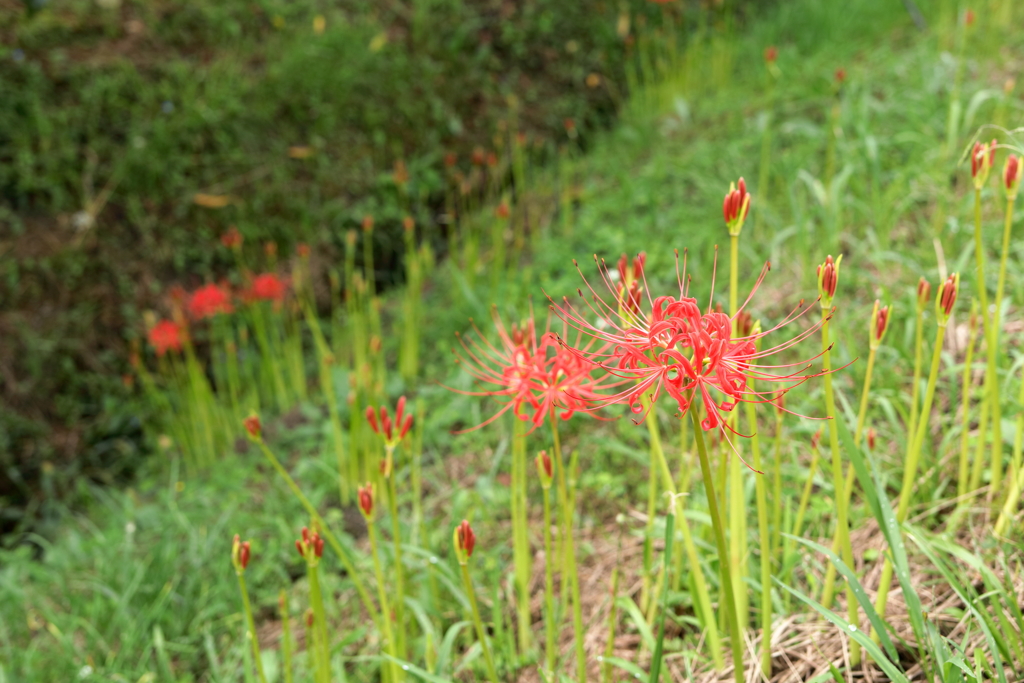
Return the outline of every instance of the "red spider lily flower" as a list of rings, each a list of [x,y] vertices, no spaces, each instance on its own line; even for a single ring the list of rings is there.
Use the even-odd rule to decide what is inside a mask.
[[[723,215],[730,235],[735,236],[740,234],[745,220],[748,213],[751,196],[747,191],[744,179],[741,177],[738,182],[730,185],[730,190],[725,196],[723,203]]]
[[[270,301],[276,304],[280,304],[283,300],[285,296],[287,288],[286,282],[274,273],[264,273],[255,277],[245,294],[245,298],[250,301]]]
[[[221,235],[220,240],[223,245],[224,246],[231,249],[240,249],[243,242],[243,237],[235,225],[231,225],[226,232]]]
[[[708,416],[701,422],[705,431],[728,426],[722,414],[733,410],[739,401],[759,403],[777,401],[778,387],[763,393],[749,388],[750,380],[785,385],[784,392],[822,373],[805,374],[810,362],[818,358],[820,353],[806,362],[777,365],[760,364],[762,360],[794,346],[814,334],[823,324],[823,319],[784,343],[759,351],[756,342],[806,314],[811,308],[802,302],[779,324],[765,331],[755,328],[749,336],[733,337],[734,319],[709,307],[703,315],[696,300],[688,295],[688,279],[679,273],[677,256],[678,293],[652,298],[648,295],[644,306],[637,312],[619,310],[605,302],[587,282],[593,301],[582,296],[591,315],[586,316],[565,298],[562,305],[554,307],[558,315],[568,324],[602,345],[598,352],[587,352],[567,346],[573,353],[584,357],[630,387],[612,395],[605,395],[592,402],[596,407],[617,403],[627,403],[633,413],[644,417],[664,391],[674,400],[683,414],[699,396]],[[594,257],[605,285],[613,292],[606,264]],[[767,263],[750,296],[756,291],[769,269]],[[597,317],[597,325],[587,319]]]
[[[255,414],[251,414],[243,420],[243,425],[246,432],[251,439],[257,441],[261,439],[262,426],[259,416]]]
[[[562,420],[569,420],[577,411],[586,410],[587,403],[599,398],[599,391],[606,381],[595,379],[592,374],[598,367],[577,351],[571,351],[562,345],[557,336],[547,331],[538,336],[532,315],[520,326],[513,325],[510,334],[503,324],[495,306],[492,310],[492,317],[498,337],[498,344],[492,344],[474,323],[473,335],[468,339],[457,333],[462,353],[456,351],[456,360],[478,382],[496,387],[492,390],[476,392],[447,388],[467,395],[504,397],[508,399],[500,410],[479,425],[463,431],[470,431],[489,424],[511,409],[518,419],[531,422],[531,430],[542,424],[550,415],[555,414]],[[583,349],[598,351],[592,344],[585,344]]]
[[[921,312],[930,300],[931,284],[923,277],[921,277],[918,284],[917,293],[917,301],[918,312]]]
[[[979,192],[986,182],[993,164],[995,150],[997,145],[997,140],[993,140],[989,143],[975,142],[971,154],[971,172],[975,188]]]
[[[157,355],[162,357],[167,351],[181,352],[183,340],[183,332],[181,327],[177,324],[168,320],[161,320],[148,331],[148,339],[150,343],[154,348]]]
[[[889,306],[880,307],[880,301],[876,300],[871,316],[870,329],[871,329],[870,348],[876,348],[880,344],[888,328],[890,311]]]
[[[777,61],[778,51],[776,46],[770,46],[765,49],[764,54],[764,58],[766,63],[771,64]]]
[[[937,316],[941,317],[942,325],[948,321],[957,298],[959,286],[960,277],[958,273],[953,273],[947,277],[942,286],[937,299],[936,310]]]
[[[311,532],[307,527],[303,527],[301,534],[301,538],[295,541],[296,548],[299,554],[308,561],[321,558],[323,553],[324,541],[317,533]]]
[[[535,462],[541,482],[542,488],[546,490],[551,486],[553,475],[553,464],[551,459],[546,450],[541,450],[535,459]]]
[[[1024,164],[1019,156],[1011,154],[1007,157],[1004,167],[1003,180],[1008,201],[1014,201],[1019,191],[1024,173]]]
[[[250,541],[241,542],[239,534],[235,534],[233,539],[231,555],[232,563],[237,573],[244,572],[248,565],[251,553]]]
[[[359,508],[366,519],[368,520],[372,518],[374,509],[374,492],[372,482],[368,482],[365,486],[359,487],[357,495]]]
[[[475,535],[468,521],[464,519],[455,529],[453,533],[453,541],[458,559],[461,564],[466,564],[468,558],[472,555],[475,545]]]
[[[230,294],[224,287],[212,283],[199,288],[190,295],[187,304],[188,313],[194,319],[199,320],[215,316],[222,313],[227,314],[233,311]]]
[[[819,294],[823,308],[827,308],[831,306],[838,284],[838,276],[842,255],[834,261],[830,254],[824,263],[818,266],[817,270]]]

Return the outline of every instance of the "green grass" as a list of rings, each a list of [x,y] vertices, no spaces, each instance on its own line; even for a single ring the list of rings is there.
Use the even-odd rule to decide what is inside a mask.
[[[755,317],[775,321],[800,299],[817,297],[813,268],[828,254],[844,253],[832,363],[851,366],[835,376],[840,412],[853,416],[859,393],[871,306],[876,297],[894,305],[893,324],[880,350],[868,420],[880,443],[870,461],[860,460],[852,518],[854,530],[875,518],[886,529],[902,474],[917,279],[961,270],[965,277],[951,330],[965,321],[974,282],[969,172],[956,162],[978,125],[1002,118],[1007,128],[1024,124],[1021,100],[989,96],[1024,52],[1024,39],[982,20],[969,42],[961,98],[968,118],[957,128],[954,149],[943,149],[956,66],[941,53],[955,45],[943,7],[926,8],[932,32],[919,32],[900,3],[852,0],[841,5],[795,0],[767,11],[728,45],[736,67],[729,82],[717,87],[706,74],[674,74],[632,94],[619,124],[573,164],[579,195],[571,236],[549,235],[530,256],[527,278],[464,292],[460,274],[439,267],[426,293],[425,378],[469,389],[468,378],[453,370],[449,350],[468,317],[486,321],[488,303],[499,302],[503,314],[524,313],[528,294],[542,312],[545,293],[571,296],[580,282],[571,258],[590,276],[593,252],[610,260],[645,249],[651,286],[673,284],[673,248],[688,248],[695,296],[707,300],[714,244],[727,244],[719,207],[728,183],[745,174],[756,202],[741,239],[741,292],[770,258],[773,269],[752,304]],[[253,451],[223,458],[204,476],[177,489],[177,462],[148,464],[132,489],[123,492],[80,484],[80,495],[91,502],[86,514],[58,511],[60,531],[0,556],[0,680],[69,680],[89,665],[99,680],[242,680],[247,647],[229,553],[234,532],[255,541],[249,574],[258,622],[273,623],[278,589],[290,587],[295,615],[305,606],[301,563],[291,543],[306,520],[298,504]],[[428,405],[425,445],[428,525],[410,564],[422,579],[413,594],[428,624],[416,631],[413,663],[423,667],[430,643],[438,652],[435,674],[445,680],[483,671],[479,651],[471,649],[449,532],[463,517],[471,520],[479,538],[473,568],[486,619],[511,557],[507,517],[508,424],[455,437],[449,431],[485,420],[494,405],[426,383],[415,397]],[[917,646],[883,641],[941,671],[946,681],[989,666],[993,652],[1017,673],[1024,664],[1014,611],[993,539],[958,550],[941,533],[956,486],[950,479],[959,442],[959,347],[948,347],[935,401],[939,430],[926,439],[908,536],[897,548],[897,580],[945,584],[966,597],[978,594],[967,569],[984,566],[984,603],[961,611],[969,633],[951,647],[908,600]],[[566,426],[565,442],[581,454],[582,525],[602,541],[616,513],[642,508],[648,464],[647,431],[624,420],[598,425],[578,416]],[[304,423],[296,427],[274,420],[269,440],[334,529],[345,527],[337,504],[328,423],[317,406],[303,406]],[[328,606],[349,680],[375,680],[378,666],[353,594],[331,558],[326,575],[341,597]],[[704,672],[710,659],[692,625],[692,597],[686,581],[673,592],[666,652]],[[761,50],[778,44],[781,77],[775,82],[771,187],[756,187],[765,96]],[[809,438],[822,424],[788,416],[782,454],[784,492],[799,497],[809,457]],[[835,512],[831,477],[820,469],[803,536],[828,546]],[[816,600],[828,557],[803,553],[792,590]],[[685,514],[711,567],[716,563],[700,494]],[[821,382],[813,382],[791,395],[790,409],[821,418]],[[835,180],[827,182],[828,116],[833,104],[839,105]],[[659,417],[671,463],[678,460],[678,422],[665,411]],[[509,667],[508,642],[498,608],[494,634],[500,670]],[[989,254],[997,254],[996,201],[990,198],[985,237]],[[778,589],[774,601],[812,619],[816,611]],[[1008,289],[1014,302],[1024,294],[1024,279],[1012,267]],[[715,299],[726,301],[723,250]],[[942,262],[933,240],[938,206],[947,209],[938,233]],[[1009,358],[1020,353],[1018,334],[1005,332]],[[554,171],[537,181],[538,195],[559,182]],[[1012,441],[1012,401],[1006,400],[1004,436]],[[399,316],[397,296],[386,301],[386,319]],[[842,66],[848,77],[837,94],[832,75]],[[399,483],[409,481],[408,465],[399,451]],[[1024,255],[1024,242],[1013,240],[1011,265]],[[1018,378],[1003,381],[1006,396],[1017,396]],[[358,564],[369,582],[369,563],[362,545]],[[531,510],[537,515],[539,486],[531,482]],[[540,431],[528,442],[531,451],[546,445]],[[691,41],[692,50],[712,50],[712,42]],[[429,572],[432,552],[446,569]],[[618,631],[640,632],[624,618]],[[748,586],[758,591],[753,561]],[[631,540],[644,530],[629,523]],[[392,360],[396,339],[384,344]],[[707,571],[715,596],[718,577]]]

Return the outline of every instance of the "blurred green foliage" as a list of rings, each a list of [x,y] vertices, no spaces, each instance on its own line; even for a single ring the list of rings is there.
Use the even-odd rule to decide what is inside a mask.
[[[139,440],[139,408],[122,385],[129,343],[141,333],[141,311],[157,305],[168,283],[191,286],[224,274],[227,258],[211,246],[228,226],[236,223],[255,252],[263,241],[275,240],[287,254],[297,241],[313,242],[328,259],[340,254],[344,233],[369,212],[377,216],[380,282],[399,274],[400,218],[411,210],[422,225],[433,225],[443,197],[442,158],[450,150],[465,158],[474,147],[492,148],[499,123],[509,116],[508,96],[519,98],[519,128],[546,145],[564,137],[563,119],[574,118],[583,131],[606,124],[614,114],[616,88],[621,86],[622,42],[615,32],[619,5],[532,0],[521,2],[427,0],[405,3],[232,0],[224,2],[69,0],[6,6],[0,18],[0,256],[0,509],[16,517],[36,500],[44,463],[56,463],[58,489],[79,472],[109,480],[130,469],[145,447]],[[409,205],[401,201],[390,173],[398,159],[410,168]],[[231,198],[220,210],[196,205],[197,192]],[[591,73],[601,77],[596,88],[585,83]]]

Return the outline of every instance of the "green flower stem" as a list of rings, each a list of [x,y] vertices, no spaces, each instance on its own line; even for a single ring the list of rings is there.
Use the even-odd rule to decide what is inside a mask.
[[[531,648],[530,611],[530,596],[529,585],[531,574],[531,559],[529,550],[527,496],[527,463],[525,434],[522,420],[514,418],[514,431],[511,451],[512,473],[510,492],[510,499],[513,531],[514,575],[517,592],[516,598],[518,646],[521,654],[525,654]]]
[[[367,519],[367,525],[369,538],[380,607],[380,620],[381,630],[386,643],[387,653],[393,658],[389,664],[391,682],[401,681],[402,676],[398,665],[394,660],[397,656],[396,642],[392,632],[391,623],[391,612],[378,547],[378,542],[376,526],[372,519]]]
[[[660,603],[661,607],[658,618],[656,642],[649,674],[649,683],[659,683],[660,672],[662,661],[667,600],[671,554],[670,549],[674,540],[674,521],[675,517],[672,511],[674,507],[674,500],[666,515],[665,528],[665,550],[662,563],[663,567]]]
[[[854,437],[854,445],[859,446],[862,440],[872,376],[876,355],[876,347],[870,348],[861,396],[857,422]],[[834,595],[834,585],[836,577],[836,566],[829,563],[825,576],[822,604],[830,608]],[[855,477],[852,461],[847,468],[843,493],[844,503],[849,509]],[[832,543],[832,552],[839,553],[838,528]]]
[[[958,507],[964,505],[969,488],[968,454],[969,448],[970,403],[971,397],[973,356],[977,333],[976,325],[972,324],[969,327],[969,333],[962,375],[962,387],[961,398],[962,410],[961,439],[958,466],[957,491],[959,500]],[[1018,418],[1018,436],[1024,424],[1024,412]],[[976,306],[972,304],[972,315]]]
[[[770,679],[772,672],[771,640],[772,624],[771,573],[772,551],[767,499],[767,483],[764,475],[761,471],[762,463],[757,426],[756,410],[754,402],[746,402],[747,418],[751,431],[751,445],[753,456],[753,469],[757,471],[755,475],[755,490],[757,509],[759,536],[762,542],[760,554],[761,610],[762,643],[761,660],[761,672],[766,679]],[[748,391],[754,391],[752,379]]]
[[[1011,463],[1011,474],[1012,480],[1016,480],[1022,468],[1022,450],[1024,450],[1024,411],[1020,411],[1017,416],[1013,452]],[[1022,377],[1018,397],[1018,405],[1024,405],[1024,377]]]
[[[781,549],[781,534],[783,523],[783,509],[788,507],[788,500],[783,497],[782,484],[781,450],[782,438],[782,415],[781,411],[776,410],[775,429],[773,447],[772,484],[773,482],[772,499],[773,504],[771,522],[771,547],[777,561],[781,564],[782,558]]]
[[[604,662],[602,665],[602,683],[611,683],[612,679],[611,663],[609,660],[614,654],[614,645],[617,621],[617,602],[619,583],[619,567],[614,566],[611,582],[610,601],[608,620],[608,636],[604,653]]]
[[[1001,326],[1001,308],[1005,290],[1008,253],[1009,255],[1014,201],[1009,199],[1006,206],[999,272],[990,328],[990,350],[988,355],[989,363],[988,373],[992,373],[993,459],[993,477],[992,498],[994,502],[999,503],[1002,483],[1002,474],[1003,446],[1001,428],[1001,397],[999,387],[999,378],[996,367],[998,361]],[[978,210],[976,207],[976,232],[979,224]]]
[[[662,447],[659,431],[651,413],[646,421],[650,434],[652,451],[655,461],[652,465],[652,470],[660,470],[666,491],[670,494],[675,517],[678,521],[683,538],[684,550],[690,565],[701,613],[708,635],[708,644],[717,670],[724,668],[724,658],[719,631],[711,605],[710,595],[699,559],[698,553],[689,526],[682,509],[682,497],[678,495],[672,478],[670,469]],[[670,546],[666,546],[665,552],[670,552]]]
[[[551,530],[551,519],[550,486],[543,488],[543,511],[544,517],[543,538],[545,553],[545,627],[546,633],[545,654],[548,675],[553,681],[557,658],[556,636],[557,632],[557,617],[555,609],[553,574],[554,565],[552,547]]]
[[[920,402],[920,382],[922,369],[923,347],[923,326],[924,308],[918,305],[915,321],[914,366],[912,384],[912,391],[910,417],[908,421],[908,440],[913,438],[915,432]]]
[[[475,592],[468,569],[468,563],[460,565],[464,586],[470,603],[472,619],[483,651],[488,672],[489,679],[491,683],[498,683],[499,679],[497,675],[490,648],[487,641],[486,634],[480,614]]]
[[[718,499],[715,494],[715,485],[708,456],[708,447],[705,443],[696,407],[697,401],[692,401],[689,412],[697,442],[697,457],[700,462],[700,473],[708,500],[708,508],[711,515],[712,526],[715,532],[715,545],[718,551],[718,565],[722,581],[722,596],[725,603],[725,620],[728,625],[732,651],[732,670],[736,683],[743,683],[743,646],[735,616],[736,612],[732,589],[732,576],[729,570],[729,552],[725,544],[725,530],[722,526],[722,517],[718,508]]]
[[[314,628],[317,632],[316,675],[317,683],[330,683],[331,677],[328,638],[326,628],[326,616],[323,601],[322,591],[320,585],[318,568],[315,563],[310,563],[308,568],[310,595],[315,622]]]
[[[577,683],[586,683],[586,662],[583,639],[584,635],[580,592],[573,533],[572,511],[569,506],[565,469],[557,424],[557,418],[553,406],[550,415],[554,446],[554,460],[557,482],[557,498],[561,520],[561,531],[563,554],[564,577],[567,577],[571,592],[573,624],[578,676]]]
[[[309,516],[319,527],[318,531],[322,534],[339,558],[345,570],[357,591],[368,615],[372,618],[376,618],[376,611],[368,593],[351,559],[340,543],[338,539],[328,527],[316,509],[311,503],[263,440],[259,438],[257,442],[265,456],[272,466],[285,481],[292,492],[303,506]]]
[[[263,667],[258,640],[256,634],[253,614],[244,576],[244,571],[236,571],[243,602],[243,606],[245,614],[247,631],[246,636],[251,644],[256,670],[260,683],[267,683],[267,681]]]
[[[401,526],[398,514],[397,494],[395,479],[395,473],[393,470],[387,479],[388,493],[387,497],[390,516],[392,520],[392,530],[394,550],[395,602],[395,618],[397,626],[396,641],[396,648],[399,658],[406,659],[406,631],[404,613],[405,586],[404,567],[401,546]]]
[[[746,560],[747,552],[746,507],[742,465],[735,453],[730,453],[728,460],[728,495],[727,502],[729,514],[728,529],[731,569],[736,581],[733,585],[735,592],[736,620],[742,630],[746,625],[748,618],[748,598],[743,579],[747,572]],[[737,334],[736,317],[738,310],[738,248],[739,234],[730,234],[730,274],[729,305],[730,315],[733,316],[732,329],[733,336]],[[735,429],[738,419],[738,413],[732,413],[727,418]]]
[[[1011,485],[1005,502],[994,527],[994,531],[995,535],[1000,536],[1006,532],[1007,525],[1013,517],[1020,499],[1022,490],[1024,490],[1024,468],[1018,468],[1016,472],[1016,476],[1011,479]],[[1018,433],[1020,430],[1020,420],[1018,423]]]
[[[990,311],[985,276],[985,258],[982,240],[981,190],[976,188],[974,206],[974,239],[978,297],[980,304],[986,347],[985,395],[989,408],[992,437],[990,492],[993,500],[997,500],[1001,489],[1002,467],[1001,408],[998,390],[997,362],[998,354],[994,325],[997,314]],[[995,301],[997,308],[1000,301]]]
[[[941,358],[941,354],[946,324],[940,317],[937,331],[924,403],[920,417],[918,428],[912,439],[911,446],[907,454],[896,517],[898,523],[902,524],[906,518],[914,486],[919,458],[935,393]],[[893,567],[887,556],[884,562],[876,602],[876,612],[884,618],[889,589],[891,585]]]
[[[800,499],[790,535],[797,538],[802,535],[804,519],[813,487],[820,456],[819,448],[815,445],[812,449],[812,455],[806,476],[805,484]],[[782,556],[783,563],[792,551],[794,540],[787,538],[784,544]],[[786,572],[785,583],[789,584],[792,574],[792,567]],[[791,594],[787,592],[785,599],[785,604],[788,609]]]
[[[986,443],[985,436],[987,432],[989,417],[989,402],[986,396],[982,398],[977,431],[978,435],[975,447],[975,455],[968,487],[968,492],[973,492],[977,490],[980,485],[985,463],[984,455]]]
[[[282,589],[279,595],[279,606],[280,616],[282,623],[282,637],[281,641],[283,676],[284,683],[292,683],[293,679],[293,642],[291,632],[291,626],[288,605],[287,592]]]
[[[839,447],[837,417],[832,379],[830,354],[831,348],[829,329],[831,315],[828,310],[823,309],[822,340],[822,352],[826,405],[826,410],[829,417],[829,434],[834,490],[836,501],[839,544],[844,562],[850,567],[854,567],[852,550],[850,542],[848,514],[845,496],[845,484]],[[859,621],[857,602],[851,585],[847,582],[846,590],[849,622],[856,625]],[[850,647],[850,661],[855,667],[860,661],[860,645],[851,638]]]
[[[653,549],[654,522],[657,502],[657,482],[658,474],[653,462],[649,467],[649,473],[647,504],[647,520],[645,525],[642,564],[642,578],[641,593],[639,605],[641,612],[646,613],[652,601]],[[652,412],[646,421],[650,427],[650,423],[656,419]],[[647,400],[642,397],[641,401],[642,405]],[[653,449],[653,436],[652,438],[652,451]]]
[[[743,646],[739,626],[735,618],[736,611],[724,529],[718,507],[709,459],[701,425],[696,406],[698,402],[694,401],[689,409],[696,438],[698,455],[715,538],[722,584],[722,594],[725,605],[725,618],[729,628],[735,681],[739,683],[744,683]]]

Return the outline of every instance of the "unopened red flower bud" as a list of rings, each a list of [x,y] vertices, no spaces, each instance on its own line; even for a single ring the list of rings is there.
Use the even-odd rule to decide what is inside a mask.
[[[830,306],[835,295],[838,283],[838,276],[842,255],[834,261],[830,254],[824,263],[818,266],[817,272],[818,276],[818,285],[822,306],[826,307]]]
[[[231,555],[233,564],[237,573],[242,573],[247,567],[251,553],[250,541],[241,542],[238,534],[235,534],[233,538]]]
[[[742,176],[736,184],[732,184],[723,201],[723,215],[730,235],[735,236],[740,234],[746,217],[749,211],[749,206],[751,197],[746,188],[745,181]]]
[[[379,434],[380,432],[379,426],[377,420],[376,412],[372,406],[368,406],[366,410],[366,418],[369,423],[371,428],[375,433]]]
[[[372,517],[374,508],[374,501],[373,486],[372,482],[368,482],[365,486],[359,487],[357,495],[360,509],[365,517],[368,519]]]
[[[739,337],[746,337],[750,336],[753,326],[753,317],[745,310],[741,310],[736,317],[736,332]]]
[[[257,414],[252,414],[243,420],[244,427],[249,437],[254,440],[259,440],[261,437],[261,433],[262,429],[260,419]]]
[[[409,216],[405,216],[403,219],[403,229],[407,232],[412,232],[415,228],[415,222],[413,218]]]
[[[1008,201],[1015,200],[1024,177],[1024,164],[1019,156],[1011,154],[1007,158],[1004,166],[1003,177],[1003,181]]]
[[[312,629],[315,623],[315,613],[312,608],[307,608],[307,611],[305,612],[304,619],[307,629]],[[307,634],[307,638],[309,637]]]
[[[486,159],[486,165],[490,168],[495,168],[498,164],[498,158],[495,152],[488,152]]]
[[[845,68],[839,67],[841,68],[836,69],[834,76],[835,80],[838,85],[842,85],[846,79],[847,74]]]
[[[273,258],[277,255],[278,249],[276,242],[272,241],[268,241],[264,243],[264,249],[265,255],[269,258]]]
[[[495,216],[500,219],[504,220],[509,218],[510,212],[509,207],[507,203],[503,201],[496,207],[495,212]]]
[[[952,310],[957,298],[959,283],[959,274],[955,273],[948,276],[942,287],[937,301],[938,311],[943,315],[942,324],[946,322],[951,314]]]
[[[811,438],[811,445],[813,449],[817,449],[819,446],[820,440],[823,432],[819,429]]]
[[[974,184],[976,190],[980,191],[986,182],[993,163],[995,150],[998,143],[997,140],[992,140],[991,143],[976,142],[972,148],[971,157],[971,171]]]
[[[404,160],[396,160],[394,163],[393,180],[396,185],[403,186],[409,181],[409,174],[406,166]]]
[[[976,17],[975,12],[971,9],[967,9],[964,14],[964,22],[967,27],[973,26],[975,22]]]
[[[535,459],[535,462],[541,482],[542,488],[546,490],[550,488],[553,477],[553,464],[551,459],[546,450],[541,450]]]
[[[876,433],[874,428],[869,428],[867,432],[867,440],[868,446],[870,450],[874,451],[876,444]]]
[[[775,45],[767,47],[764,51],[764,58],[767,63],[771,64],[777,61],[778,51]]]
[[[471,161],[473,165],[478,166],[483,166],[485,162],[486,155],[483,149],[477,146],[472,152],[471,157]]]
[[[374,220],[373,216],[369,215],[365,215],[362,220],[361,226],[364,232],[368,232],[373,230],[374,225]]]
[[[453,539],[460,564],[465,564],[468,559],[472,555],[475,545],[475,535],[468,521],[464,520],[454,529]]]
[[[444,158],[444,165],[448,168],[452,168],[457,164],[458,158],[457,154],[453,152],[447,152]]]
[[[930,293],[931,289],[930,283],[923,277],[921,277],[918,284],[917,293],[917,305],[919,311],[923,310],[929,301],[931,297]]]
[[[872,312],[871,323],[871,335],[870,344],[872,348],[876,348],[880,344],[886,332],[889,322],[889,306],[880,307],[880,303],[877,299]]]

